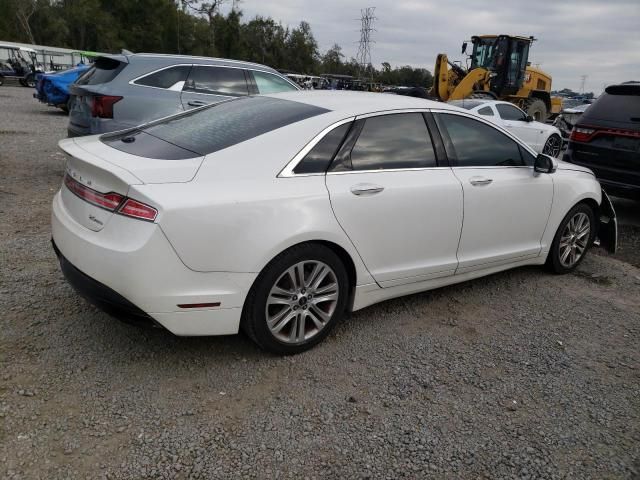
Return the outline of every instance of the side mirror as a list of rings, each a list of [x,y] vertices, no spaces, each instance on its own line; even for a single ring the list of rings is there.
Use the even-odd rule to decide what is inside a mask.
[[[544,154],[538,154],[535,160],[534,167],[534,171],[540,173],[545,173],[549,174],[555,172],[557,165],[555,161],[550,157]]]
[[[534,119],[531,115],[527,115],[525,119],[526,122],[530,122],[534,121]]]
[[[461,50],[461,54],[465,54],[467,49],[467,42],[463,42],[462,45]]]

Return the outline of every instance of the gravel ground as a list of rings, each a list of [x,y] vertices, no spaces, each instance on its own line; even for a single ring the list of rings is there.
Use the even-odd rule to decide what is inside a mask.
[[[621,256],[590,255],[575,274],[557,277],[537,268],[522,268],[470,282],[379,304],[352,315],[319,347],[296,357],[280,358],[264,354],[243,336],[216,338],[178,338],[159,330],[142,330],[115,321],[81,300],[64,281],[49,243],[50,200],[62,181],[63,160],[55,141],[65,135],[66,116],[36,102],[27,88],[0,86],[0,311],[3,317],[0,338],[0,478],[291,478],[640,479],[640,277],[637,229],[623,224],[622,232],[637,248],[623,247]]]

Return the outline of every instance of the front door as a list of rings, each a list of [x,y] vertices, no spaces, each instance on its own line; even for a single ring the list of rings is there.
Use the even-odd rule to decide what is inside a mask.
[[[438,166],[428,129],[421,113],[396,113],[357,120],[325,179],[336,218],[355,246],[371,274],[381,286],[386,287],[454,274],[457,265],[456,252],[462,224],[462,187],[450,168]]]
[[[458,255],[459,265],[457,274],[535,257],[539,255],[541,248],[541,239],[547,224],[553,196],[553,182],[550,175],[534,173],[533,168],[534,157],[515,141],[489,124],[466,116],[450,113],[441,113],[436,116],[441,132],[446,139],[447,155],[454,164],[453,171],[462,184],[464,195],[464,220]]]

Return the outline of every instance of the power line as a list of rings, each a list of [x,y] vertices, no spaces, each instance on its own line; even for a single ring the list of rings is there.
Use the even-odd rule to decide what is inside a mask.
[[[374,12],[375,12],[375,7],[369,7],[361,10],[361,23],[359,47],[356,59],[360,67],[360,75],[363,76],[371,64],[371,44],[375,43],[372,39],[371,32],[375,31],[373,24],[376,19]],[[371,79],[373,74],[372,69],[370,69]]]

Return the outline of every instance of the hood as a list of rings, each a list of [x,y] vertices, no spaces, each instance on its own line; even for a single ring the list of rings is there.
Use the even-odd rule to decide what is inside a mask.
[[[595,174],[588,168],[578,165],[560,160],[556,160],[557,162],[557,170],[568,171],[575,171],[589,174],[595,176]]]

